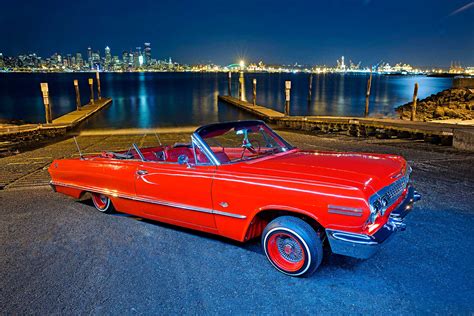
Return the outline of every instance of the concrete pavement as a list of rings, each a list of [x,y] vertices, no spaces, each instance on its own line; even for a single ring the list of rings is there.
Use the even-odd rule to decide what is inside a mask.
[[[124,215],[107,215],[96,212],[89,201],[78,202],[53,192],[46,186],[35,186],[29,178],[38,175],[53,157],[68,156],[75,152],[72,141],[68,140],[16,156],[0,159],[0,173],[3,179],[4,172],[21,172],[21,177],[12,176],[0,194],[0,310],[7,314],[33,313],[40,314],[60,313],[65,314],[245,314],[384,313],[436,313],[471,314],[474,310],[474,261],[473,248],[474,208],[472,202],[474,187],[474,155],[451,148],[400,140],[361,139],[332,135],[315,136],[291,132],[280,132],[282,136],[301,148],[313,149],[395,153],[404,155],[413,166],[413,181],[423,197],[407,220],[408,229],[396,235],[374,258],[364,261],[327,254],[319,270],[309,279],[291,278],[277,272],[267,261],[257,241],[241,244],[218,237]],[[135,141],[145,144],[154,139],[123,135],[92,135],[77,138],[86,152],[126,147],[133,137],[138,137]],[[162,142],[183,141],[190,134],[182,133],[161,135]],[[46,174],[38,177],[45,183],[48,179]]]

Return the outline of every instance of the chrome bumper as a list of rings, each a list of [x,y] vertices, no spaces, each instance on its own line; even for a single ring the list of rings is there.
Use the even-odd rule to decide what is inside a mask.
[[[338,254],[362,259],[366,259],[372,256],[377,251],[381,244],[387,241],[395,232],[405,230],[406,225],[403,221],[404,217],[413,209],[413,204],[421,199],[421,195],[410,185],[405,198],[396,209],[392,211],[386,224],[374,234],[369,236],[370,235],[359,234],[336,230],[326,229],[326,233],[329,241],[332,252]]]

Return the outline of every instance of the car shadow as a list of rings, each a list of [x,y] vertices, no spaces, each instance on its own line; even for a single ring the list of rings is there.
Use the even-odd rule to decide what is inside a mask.
[[[127,218],[158,227],[172,230],[190,235],[197,236],[235,246],[260,255],[265,256],[263,249],[262,251],[260,237],[245,242],[241,242],[217,235],[192,229],[178,226],[145,218],[120,212],[116,212],[111,214],[103,214],[108,216],[121,217]],[[326,241],[323,250],[323,259],[321,265],[318,269],[322,271],[329,269],[355,270],[359,264],[363,262],[364,260],[339,255],[332,253]],[[86,199],[78,201],[78,202],[96,209],[91,199]]]

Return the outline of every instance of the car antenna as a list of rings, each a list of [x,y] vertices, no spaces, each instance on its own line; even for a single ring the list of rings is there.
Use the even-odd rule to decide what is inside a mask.
[[[80,159],[84,159],[78,143],[76,137],[74,136],[73,138],[79,153]]]
[[[155,131],[154,134],[157,139],[160,146],[162,146],[161,140],[160,139],[157,133]]]

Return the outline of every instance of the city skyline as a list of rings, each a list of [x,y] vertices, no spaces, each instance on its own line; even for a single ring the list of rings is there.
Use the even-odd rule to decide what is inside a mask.
[[[390,1],[378,2],[367,0],[298,3],[292,4],[278,0],[273,1],[241,2],[237,5],[212,1],[201,3],[182,3],[145,1],[136,6],[132,6],[124,0],[96,3],[92,10],[87,2],[76,3],[74,11],[61,12],[61,1],[52,0],[47,3],[34,1],[26,7],[16,3],[6,3],[0,15],[0,51],[6,56],[15,56],[35,51],[39,56],[50,56],[56,52],[63,54],[77,52],[84,54],[84,47],[103,50],[107,45],[120,56],[122,50],[134,49],[137,43],[151,42],[158,56],[170,56],[184,64],[213,63],[224,65],[241,59],[283,64],[332,64],[336,56],[352,56],[354,61],[361,61],[368,65],[384,60],[392,63],[402,61],[415,65],[448,67],[453,60],[466,65],[474,65],[474,15],[474,2],[456,0],[450,1],[431,1],[428,9],[424,1]]]
[[[54,66],[62,67],[66,70],[87,71],[87,70],[114,71],[149,70],[165,70],[169,71],[178,70],[185,71],[197,66],[206,67],[199,70],[217,71],[241,69],[256,71],[261,70],[268,71],[262,60],[256,61],[242,59],[231,61],[225,65],[210,62],[206,63],[188,64],[172,61],[172,57],[161,58],[153,58],[151,42],[144,42],[142,46],[137,46],[133,49],[125,50],[118,49],[113,51],[108,45],[102,51],[89,46],[84,53],[80,52],[70,53],[55,53],[50,56],[40,56],[34,52],[12,56],[6,56],[0,50],[0,69],[13,71],[24,68],[39,70],[47,70]],[[327,71],[347,71],[372,70],[380,72],[399,72],[406,71],[414,73],[427,72],[436,72],[448,69],[448,67],[438,66],[426,66],[414,65],[401,61],[395,62],[382,59],[377,63],[369,65],[361,61],[356,61],[340,56],[329,65],[323,64],[287,64],[269,63],[274,69],[279,67],[283,70],[294,70],[319,71],[320,67]],[[453,60],[450,64],[450,72],[465,73],[463,66],[467,66],[468,72],[472,73],[473,66],[469,65],[462,65],[461,61]]]

